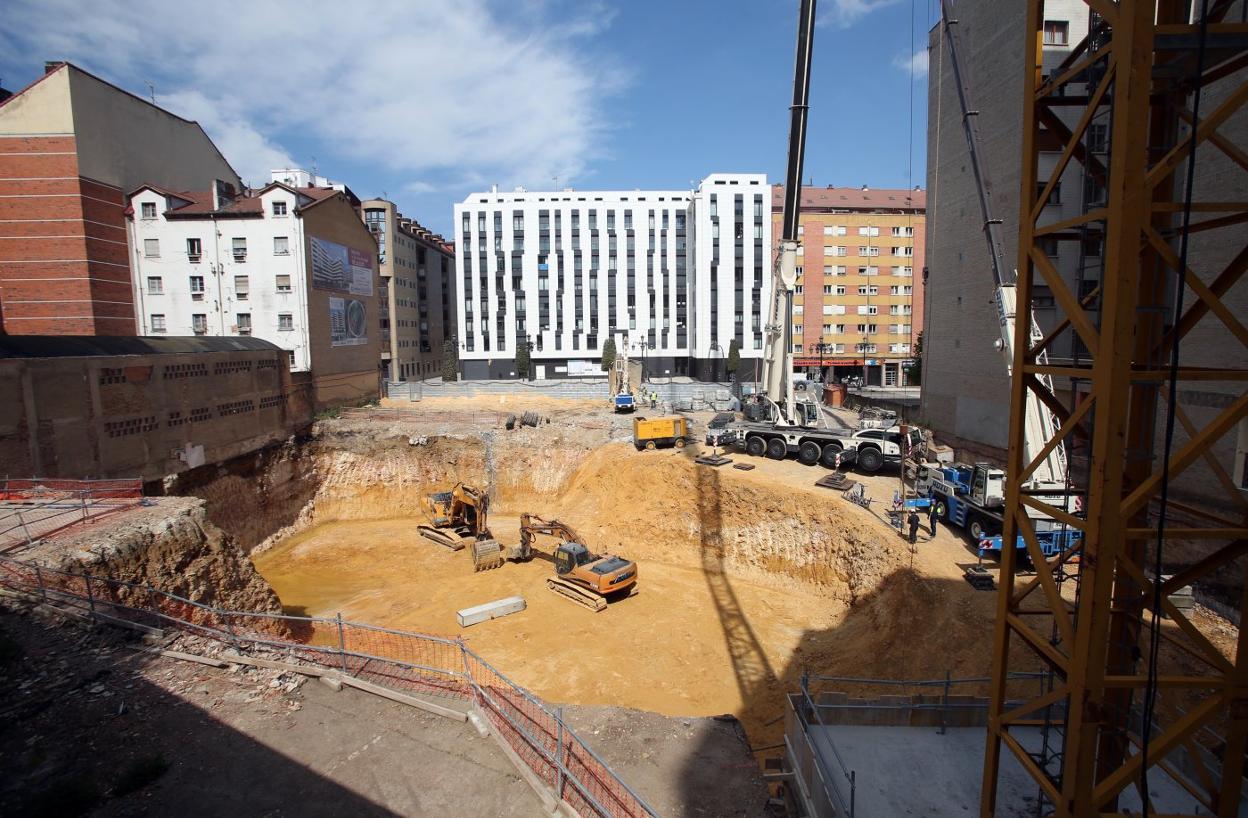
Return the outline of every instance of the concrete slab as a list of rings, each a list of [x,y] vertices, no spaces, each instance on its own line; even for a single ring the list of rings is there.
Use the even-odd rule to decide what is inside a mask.
[[[848,768],[856,774],[856,815],[860,818],[891,818],[895,816],[940,816],[978,815],[986,733],[983,727],[950,728],[944,736],[931,727],[834,726],[813,728],[812,735],[820,751],[835,765],[829,738]],[[1034,818],[1039,789],[1009,751],[1003,747],[1001,778],[998,785],[998,818]],[[1194,799],[1160,770],[1150,774],[1149,783],[1155,810],[1162,813],[1186,813],[1194,809]],[[1040,730],[1013,733],[1028,751],[1039,752],[1040,746]],[[1134,787],[1127,787],[1118,807],[1139,812],[1141,803]]]
[[[462,628],[525,610],[526,606],[525,600],[519,596],[512,596],[457,611],[457,622]]]

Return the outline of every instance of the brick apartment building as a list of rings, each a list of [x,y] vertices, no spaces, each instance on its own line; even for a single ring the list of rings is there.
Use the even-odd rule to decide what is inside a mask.
[[[381,282],[379,301],[381,328],[381,356],[386,377],[392,381],[421,380],[442,374],[443,342],[455,335],[456,322],[454,249],[444,239],[398,211],[394,204],[384,199],[370,199],[362,203],[364,222],[377,240]]]
[[[922,328],[923,300],[922,260],[924,256],[926,194],[923,190],[805,187],[801,199],[797,290],[791,319],[795,371],[830,381],[857,374],[870,386],[907,386],[907,372]],[[783,185],[773,186],[773,233],[778,239],[782,229]]]
[[[243,182],[200,127],[66,62],[46,63],[45,74],[32,84],[0,102],[0,331],[14,335],[133,335],[137,329],[126,238],[125,194],[146,182],[172,190],[205,189],[220,181],[240,191]]]

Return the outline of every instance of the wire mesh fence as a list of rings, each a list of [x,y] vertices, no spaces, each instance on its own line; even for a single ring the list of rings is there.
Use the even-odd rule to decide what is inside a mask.
[[[137,479],[99,480],[32,479],[0,479],[0,550],[10,551],[21,546],[26,546],[69,527],[138,505],[142,502],[142,482]]]
[[[582,816],[639,818],[658,815],[566,724],[559,713],[513,682],[459,640],[385,628],[336,618],[297,616],[268,612],[231,611],[196,602],[145,584],[59,570],[0,556],[0,585],[98,622],[116,621],[153,628],[174,629],[214,640],[243,653],[260,647],[284,653],[289,657],[399,692],[455,699],[475,705],[499,738],[545,786]]]

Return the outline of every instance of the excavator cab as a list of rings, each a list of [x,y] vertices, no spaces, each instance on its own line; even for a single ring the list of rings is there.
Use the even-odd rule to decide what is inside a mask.
[[[555,570],[558,575],[564,575],[572,572],[575,568],[591,561],[591,554],[584,545],[572,542],[564,542],[557,547],[555,553]]]

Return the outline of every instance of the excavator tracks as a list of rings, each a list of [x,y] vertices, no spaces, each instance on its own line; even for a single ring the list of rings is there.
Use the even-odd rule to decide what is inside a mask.
[[[547,579],[547,587],[552,591],[594,612],[601,612],[607,608],[607,602],[605,598],[582,587],[556,577]]]
[[[448,529],[441,529],[426,525],[420,525],[416,528],[420,535],[433,542],[454,551],[462,550],[465,546],[465,539],[455,532]]]

